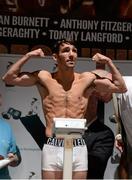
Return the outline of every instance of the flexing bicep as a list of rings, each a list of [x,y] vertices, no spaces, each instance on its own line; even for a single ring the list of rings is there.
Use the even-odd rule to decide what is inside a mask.
[[[113,82],[108,79],[96,79],[94,82],[96,90],[102,92],[100,91],[105,92],[112,92],[110,93],[116,92],[120,92],[120,87],[119,89],[118,85],[114,84]]]
[[[25,86],[31,86],[36,84],[38,78],[37,77],[36,73],[20,73],[18,77],[17,79],[16,77],[16,82],[17,84],[16,85],[22,86],[20,85]]]
[[[6,84],[10,85],[25,86],[30,86],[35,85],[37,81],[37,77],[36,73],[22,72],[23,73],[19,73],[19,75],[15,77],[15,76],[12,78],[8,77],[10,78],[6,81]]]

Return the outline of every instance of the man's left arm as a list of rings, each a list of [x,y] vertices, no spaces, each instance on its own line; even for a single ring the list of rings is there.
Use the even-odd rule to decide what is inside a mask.
[[[119,71],[114,64],[111,59],[101,54],[98,53],[94,55],[92,59],[97,63],[98,63],[102,64],[107,65],[110,71],[110,72],[100,69],[98,69],[91,72],[97,75],[96,76],[99,78],[94,81],[95,85],[100,89],[98,90],[114,93],[112,92],[119,93],[123,93],[127,91],[127,89],[124,81],[122,77],[122,76]]]

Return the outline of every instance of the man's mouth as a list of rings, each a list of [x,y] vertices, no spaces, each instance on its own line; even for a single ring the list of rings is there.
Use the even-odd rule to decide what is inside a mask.
[[[74,61],[72,60],[67,60],[67,62],[74,63]]]

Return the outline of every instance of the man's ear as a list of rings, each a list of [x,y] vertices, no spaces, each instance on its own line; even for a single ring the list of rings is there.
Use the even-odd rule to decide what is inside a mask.
[[[57,62],[57,54],[55,53],[53,53],[52,57],[53,57],[54,62],[55,60],[55,64],[59,64]]]

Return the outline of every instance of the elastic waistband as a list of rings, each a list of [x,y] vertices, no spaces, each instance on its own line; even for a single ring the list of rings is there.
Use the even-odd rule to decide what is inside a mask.
[[[47,139],[47,143],[46,144],[60,147],[64,147],[64,139],[59,139],[54,137],[50,137],[48,138]],[[74,148],[76,146],[84,146],[85,144],[85,142],[83,138],[79,138],[77,139],[73,139],[73,144]]]

